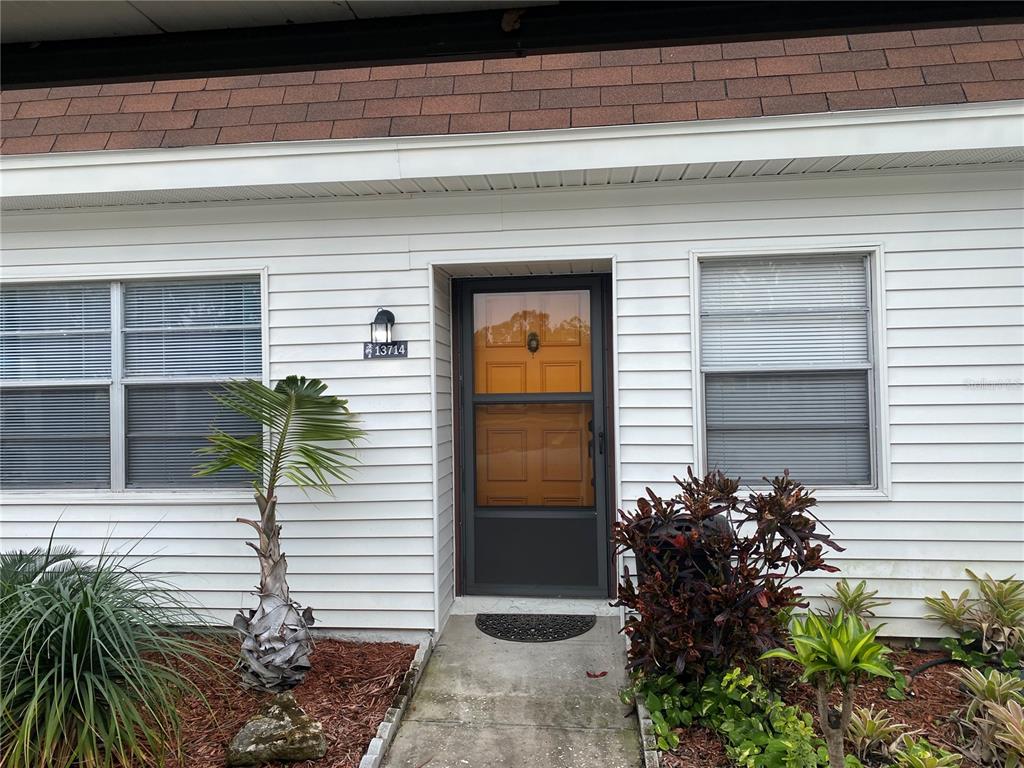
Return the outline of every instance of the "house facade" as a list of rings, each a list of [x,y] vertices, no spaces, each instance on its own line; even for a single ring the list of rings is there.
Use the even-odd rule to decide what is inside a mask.
[[[849,580],[867,579],[890,604],[878,612],[891,636],[939,635],[924,615],[923,596],[965,589],[967,568],[1006,577],[1024,566],[1024,26],[996,24],[272,73],[12,89],[2,92],[2,533],[4,549],[44,545],[50,535],[85,552],[124,549],[189,593],[219,621],[248,604],[257,573],[240,518],[254,509],[244,476],[195,479],[195,454],[211,424],[242,430],[208,396],[218,383],[241,376],[273,382],[292,373],[321,378],[359,414],[367,433],[352,480],[329,496],[284,489],[280,507],[292,592],[328,629],[396,635],[440,631],[451,612],[497,605],[606,607],[622,567],[607,543],[611,521],[649,488],[671,494],[673,476],[719,468],[753,485],[786,469],[818,492],[820,516],[845,549],[832,558]],[[373,343],[370,326],[381,308],[394,314],[390,343]],[[806,578],[806,594],[821,595],[832,579]]]

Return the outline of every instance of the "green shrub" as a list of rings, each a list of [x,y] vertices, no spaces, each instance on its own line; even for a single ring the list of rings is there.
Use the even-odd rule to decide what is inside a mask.
[[[71,550],[5,553],[0,561],[0,753],[7,768],[107,768],[127,764],[160,765],[168,748],[176,742],[179,726],[176,702],[181,695],[198,693],[177,668],[202,663],[201,646],[172,632],[174,626],[199,623],[197,617],[157,583],[144,579],[125,566],[122,558],[105,555],[88,565],[77,562]]]
[[[676,732],[679,728],[690,726],[694,720],[693,710],[694,702],[692,692],[688,692],[675,676],[667,673],[656,677],[646,678],[639,676],[635,678],[633,686],[621,692],[623,703],[629,704],[635,698],[642,701],[650,714],[658,748],[663,751],[671,751],[679,745],[679,738]]]
[[[659,749],[669,751],[680,743],[676,730],[698,723],[714,730],[722,736],[728,757],[741,768],[816,768],[827,764],[827,752],[823,742],[813,731],[811,715],[794,706],[787,705],[754,675],[736,668],[728,672],[709,674],[701,684],[692,679],[684,685],[674,676],[669,674],[647,678],[638,674],[632,687],[623,693],[624,702],[636,698],[644,702],[651,715]]]
[[[765,653],[762,658],[780,658],[800,664],[804,669],[802,677],[812,683],[816,690],[820,726],[828,747],[830,768],[844,768],[845,762],[844,738],[852,716],[856,683],[864,676],[894,677],[884,661],[889,650],[875,639],[878,629],[868,629],[860,619],[840,612],[831,618],[814,614],[793,620],[792,641],[795,650],[780,648]],[[829,692],[838,685],[843,693],[840,711],[832,710],[828,700]]]

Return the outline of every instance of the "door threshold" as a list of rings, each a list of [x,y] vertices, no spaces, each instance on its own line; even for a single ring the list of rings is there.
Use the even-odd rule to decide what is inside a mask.
[[[510,614],[525,613],[548,614],[577,614],[601,616],[620,616],[621,609],[610,606],[610,599],[556,598],[521,597],[507,596],[474,596],[457,596],[450,613],[454,615],[474,615],[480,613],[501,613]]]

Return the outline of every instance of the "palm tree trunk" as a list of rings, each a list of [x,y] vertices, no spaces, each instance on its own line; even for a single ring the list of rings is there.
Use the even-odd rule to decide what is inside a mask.
[[[844,739],[852,714],[854,695],[854,687],[852,681],[844,686],[841,707],[839,711],[833,710],[828,701],[828,687],[824,676],[819,676],[816,682],[816,692],[820,726],[825,739],[828,751],[830,768],[845,768],[845,760]]]
[[[257,530],[259,543],[246,542],[256,551],[260,564],[259,604],[256,609],[236,617],[234,625],[243,635],[240,664],[244,684],[257,689],[275,692],[288,690],[301,683],[310,667],[311,638],[308,628],[314,622],[309,608],[300,614],[298,606],[290,600],[287,578],[287,561],[281,550],[280,539],[281,527],[276,520],[277,495],[267,497],[257,492],[256,501],[260,511],[260,521],[237,519]]]

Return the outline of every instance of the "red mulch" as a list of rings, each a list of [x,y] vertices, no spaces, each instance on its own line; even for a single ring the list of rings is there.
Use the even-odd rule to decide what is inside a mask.
[[[959,753],[956,730],[949,717],[966,704],[966,698],[959,688],[954,677],[955,665],[937,665],[909,679],[909,671],[946,654],[936,652],[906,650],[893,652],[890,657],[901,672],[908,676],[908,698],[902,701],[889,700],[884,694],[890,683],[883,678],[872,678],[858,685],[854,705],[864,707],[874,706],[876,710],[885,709],[898,722],[916,730],[933,744]],[[718,768],[731,765],[725,757],[724,748],[717,735],[702,728],[691,728],[680,732],[680,744],[673,754],[663,756],[667,768]],[[817,707],[814,689],[809,685],[796,681],[800,671],[795,665],[774,661],[769,671],[773,687],[781,691],[786,702],[797,705],[814,715],[817,728]],[[972,768],[973,763],[965,759],[961,768]]]
[[[662,755],[661,763],[664,768],[731,768],[732,764],[726,755],[724,744],[719,736],[712,730],[698,726],[694,726],[680,733],[680,743],[676,750]]]
[[[309,716],[322,723],[328,746],[327,756],[322,760],[289,765],[322,768],[356,768],[385,713],[390,708],[416,650],[416,646],[397,643],[376,643],[318,640],[311,660],[313,667],[305,682],[293,690],[297,702]],[[205,704],[197,698],[188,699],[178,706],[182,721],[182,755],[180,761],[171,760],[169,768],[224,768],[226,744],[271,695],[242,689],[231,668],[237,657],[237,642],[224,640],[214,644],[210,657],[218,668],[192,677],[207,700]]]

